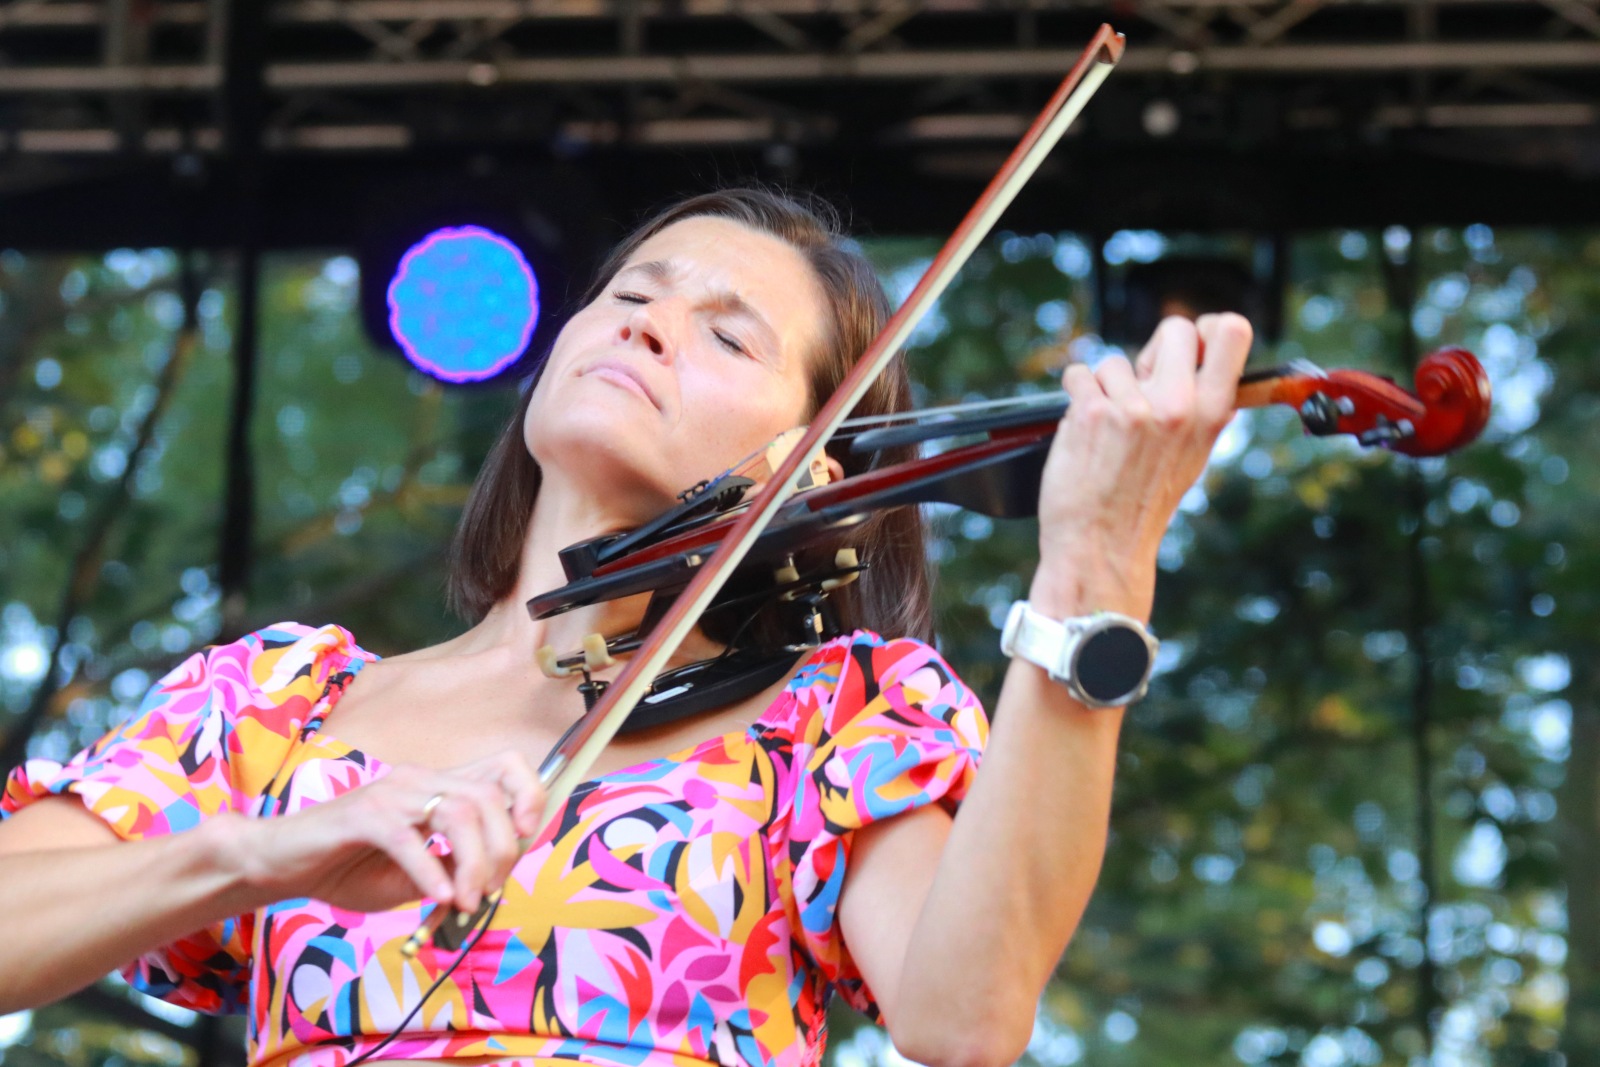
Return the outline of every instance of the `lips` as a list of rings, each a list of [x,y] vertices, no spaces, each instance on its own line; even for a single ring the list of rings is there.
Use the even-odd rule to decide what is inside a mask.
[[[639,371],[627,362],[612,358],[598,360],[587,367],[581,376],[598,376],[614,382],[623,388],[635,390],[659,410],[661,406],[655,393]]]

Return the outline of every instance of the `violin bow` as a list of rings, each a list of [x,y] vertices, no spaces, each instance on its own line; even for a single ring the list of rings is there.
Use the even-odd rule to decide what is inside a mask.
[[[753,500],[598,701],[563,736],[539,768],[538,777],[546,795],[538,836],[519,840],[519,847],[526,853],[561,812],[594,763],[782,505],[793,494],[799,476],[909,338],[942,293],[1123,56],[1125,38],[1104,23],[908,297],[810,423],[809,428]],[[438,948],[456,949],[483,913],[498,901],[499,893],[489,895],[472,915],[448,908],[436,907],[403,947],[404,955],[413,956],[430,935]]]

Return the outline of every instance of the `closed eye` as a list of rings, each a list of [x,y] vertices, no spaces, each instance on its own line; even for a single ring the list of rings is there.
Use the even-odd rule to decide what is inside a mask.
[[[749,350],[733,336],[719,330],[712,330],[713,335],[720,344],[735,354],[749,356]],[[642,305],[650,303],[650,298],[646,295],[635,291],[623,290],[618,290],[611,293],[614,299],[620,302],[629,304]]]

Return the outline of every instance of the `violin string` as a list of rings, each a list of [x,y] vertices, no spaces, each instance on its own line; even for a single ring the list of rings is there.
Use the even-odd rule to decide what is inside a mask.
[[[857,417],[845,420],[833,440],[847,440],[873,429],[913,422],[934,422],[963,415],[1005,410],[1010,408],[1047,407],[1060,403],[1064,394],[1058,390],[1029,395],[979,400],[923,409]],[[1281,374],[1284,370],[1309,377],[1326,378],[1328,372],[1308,359],[1296,357],[1280,368],[1270,368],[1263,373]],[[1247,374],[1243,380],[1247,380],[1252,376]]]
[[[833,436],[832,440],[849,439],[869,430],[911,422],[933,422],[962,415],[1004,410],[1010,408],[1025,409],[1031,407],[1047,408],[1060,402],[1063,395],[1059,391],[1026,396],[981,400],[919,410],[860,417],[847,420],[841,424],[841,431]]]

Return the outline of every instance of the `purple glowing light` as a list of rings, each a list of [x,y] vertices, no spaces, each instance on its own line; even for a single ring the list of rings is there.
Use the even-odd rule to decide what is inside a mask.
[[[405,252],[387,289],[390,332],[409,361],[428,375],[451,382],[480,382],[505,370],[526,351],[539,317],[539,289],[535,273],[518,247],[503,236],[476,225],[437,229]]]

